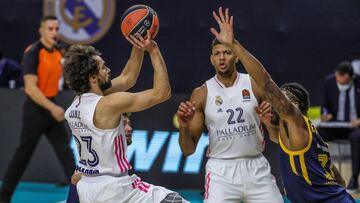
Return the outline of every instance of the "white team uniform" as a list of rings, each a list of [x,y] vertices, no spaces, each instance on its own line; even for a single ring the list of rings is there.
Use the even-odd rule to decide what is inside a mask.
[[[249,75],[237,73],[237,78],[233,86],[226,88],[215,76],[206,82],[207,92],[207,98],[205,110],[205,123],[208,129],[209,135],[208,161],[206,165],[205,187],[204,202],[214,203],[227,202],[264,203],[271,203],[284,202],[278,189],[274,178],[270,172],[270,165],[262,153],[265,144],[259,118],[255,111],[258,106],[258,102],[252,90],[251,81]]]
[[[119,126],[113,129],[100,129],[94,126],[93,119],[96,106],[98,101],[103,97],[92,93],[86,93],[76,97],[70,107],[66,110],[65,115],[67,121],[71,129],[73,135],[77,143],[77,147],[79,154],[79,161],[77,165],[77,170],[82,172],[82,177],[77,186],[80,202],[85,203],[116,203],[125,202],[134,203],[132,202],[156,203],[160,202],[170,193],[174,192],[162,187],[152,185],[142,181],[135,175],[129,176],[128,171],[131,167],[126,157],[127,151],[127,147],[123,119],[120,120]]]

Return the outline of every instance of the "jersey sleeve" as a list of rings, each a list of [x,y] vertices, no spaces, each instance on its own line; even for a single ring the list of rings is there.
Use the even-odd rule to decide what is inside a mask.
[[[38,52],[39,50],[33,47],[28,48],[30,49],[25,50],[23,57],[23,63],[24,71],[24,75],[27,74],[33,74],[37,75],[37,72],[39,60],[39,56]]]

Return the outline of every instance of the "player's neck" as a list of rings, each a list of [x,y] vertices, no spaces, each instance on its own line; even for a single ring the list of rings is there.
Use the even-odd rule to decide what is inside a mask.
[[[219,81],[226,87],[230,87],[234,85],[234,84],[237,79],[238,75],[237,71],[235,71],[230,75],[229,76],[225,75],[217,74],[216,76]]]
[[[91,89],[90,89],[89,93],[92,93],[103,96],[104,94],[104,92],[96,85],[91,85]]]

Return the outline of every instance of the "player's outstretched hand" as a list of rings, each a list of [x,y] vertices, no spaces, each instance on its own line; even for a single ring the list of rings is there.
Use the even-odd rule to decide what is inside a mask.
[[[222,43],[226,45],[229,45],[233,43],[234,41],[233,22],[233,16],[230,16],[229,13],[229,9],[227,8],[225,9],[225,13],[223,13],[222,7],[219,7],[218,15],[214,10],[213,12],[213,16],[214,18],[217,22],[219,26],[220,30],[220,32],[219,32],[214,28],[212,27],[210,30],[218,40]]]
[[[187,127],[188,124],[190,119],[192,119],[196,109],[194,101],[190,102],[191,101],[184,101],[186,102],[181,102],[178,108],[177,114],[177,118],[178,120],[179,126],[183,127]]]
[[[152,39],[150,34],[150,30],[147,30],[147,35],[145,38],[145,39],[138,33],[135,34],[135,37],[134,35],[130,35],[130,36],[126,38],[131,44],[140,49],[148,52],[151,53],[157,49],[158,48],[157,43],[153,40]]]

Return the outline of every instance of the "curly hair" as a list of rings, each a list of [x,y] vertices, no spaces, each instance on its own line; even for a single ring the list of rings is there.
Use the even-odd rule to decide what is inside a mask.
[[[76,45],[72,45],[66,53],[64,57],[65,59],[63,66],[64,72],[64,77],[66,82],[70,87],[73,90],[78,94],[82,94],[87,92],[90,90],[89,77],[98,74],[99,70],[98,67],[98,63],[95,58],[95,56],[99,56],[102,54],[92,46]]]
[[[310,105],[309,93],[308,92],[301,84],[295,83],[286,83],[281,86],[281,89],[289,93],[290,94],[290,98],[289,99],[293,102],[298,102],[299,104],[299,108],[303,115],[306,115]]]

